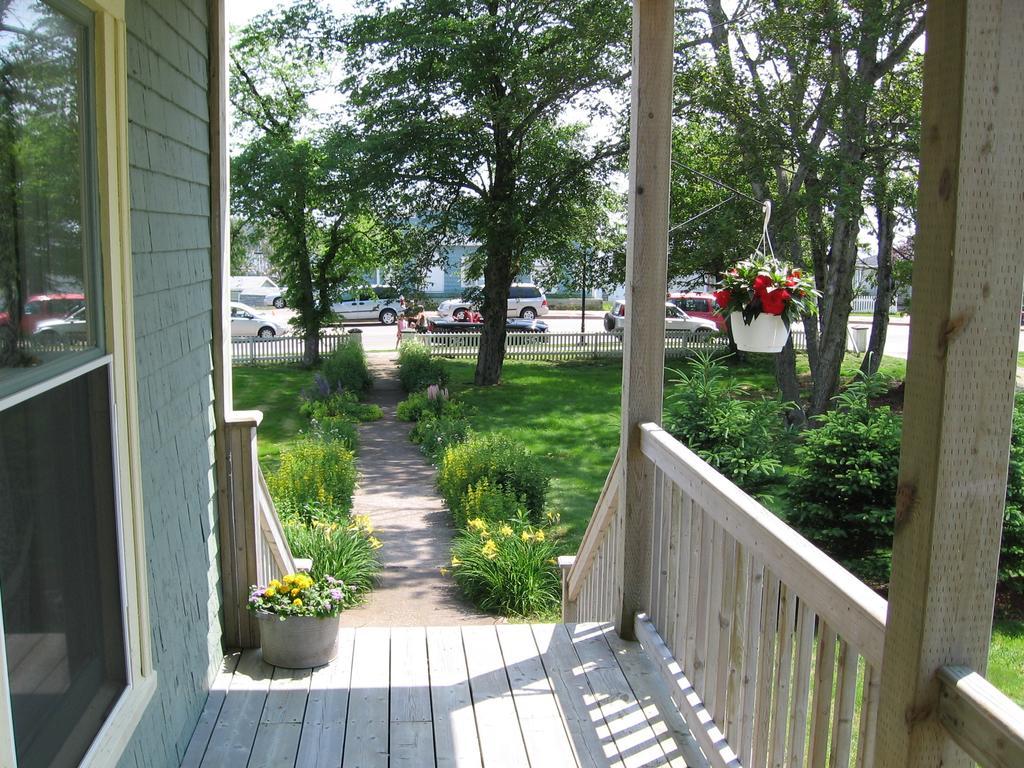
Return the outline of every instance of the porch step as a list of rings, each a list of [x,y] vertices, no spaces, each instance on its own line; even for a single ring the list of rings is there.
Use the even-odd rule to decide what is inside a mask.
[[[227,655],[182,762],[182,766],[304,766],[337,765],[365,768],[376,766],[604,766],[705,766],[705,762],[656,671],[638,644],[620,640],[609,624],[491,626],[380,628],[341,628],[339,656],[326,667],[290,671],[265,665],[257,649]]]

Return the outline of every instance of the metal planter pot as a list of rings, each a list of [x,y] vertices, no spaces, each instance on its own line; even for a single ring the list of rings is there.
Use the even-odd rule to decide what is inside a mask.
[[[323,618],[319,617],[295,616],[286,617],[283,621],[275,614],[257,613],[259,622],[262,653],[265,662],[274,666],[295,669],[316,667],[326,665],[337,655],[340,616]]]

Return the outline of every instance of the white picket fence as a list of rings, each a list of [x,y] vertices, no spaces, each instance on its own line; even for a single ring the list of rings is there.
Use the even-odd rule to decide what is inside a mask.
[[[852,312],[859,313],[873,313],[875,305],[875,297],[871,296],[858,296],[853,299],[852,304]],[[896,314],[901,310],[898,298],[894,298],[890,307],[890,314]]]
[[[563,360],[609,358],[621,357],[623,350],[622,337],[608,333],[546,333],[512,332],[506,337],[506,359],[533,360]],[[455,332],[451,333],[428,333],[412,337],[427,347],[434,356],[450,358],[476,358],[482,333]],[[699,351],[710,351],[728,348],[727,337],[717,333],[674,332],[666,335],[666,357],[681,357]]]
[[[244,337],[234,337],[231,341],[233,365],[267,365],[302,362],[306,341],[300,336],[277,336],[272,338]],[[350,343],[361,343],[360,336],[354,335],[325,335],[320,337],[319,351],[322,358],[341,346]]]

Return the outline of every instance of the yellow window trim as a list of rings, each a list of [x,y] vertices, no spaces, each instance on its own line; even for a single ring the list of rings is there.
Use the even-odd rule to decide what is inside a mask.
[[[101,244],[104,281],[106,335],[113,360],[115,418],[118,452],[117,480],[121,504],[121,538],[129,676],[129,686],[115,706],[83,761],[82,766],[115,766],[127,746],[157,688],[157,676],[152,660],[141,475],[131,253],[128,146],[126,26],[123,0],[79,0],[95,14],[95,82],[97,155]],[[16,766],[10,693],[5,655],[0,646],[0,767]]]

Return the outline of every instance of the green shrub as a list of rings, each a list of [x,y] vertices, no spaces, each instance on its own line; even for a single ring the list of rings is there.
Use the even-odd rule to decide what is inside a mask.
[[[791,510],[789,520],[806,536],[845,562],[873,557],[876,552],[891,545],[900,450],[901,418],[887,407],[871,407],[870,399],[887,390],[887,383],[882,376],[862,377],[834,399],[837,407],[816,419],[817,427],[804,435],[803,443],[796,451],[797,467],[790,480]]]
[[[415,422],[425,418],[438,417],[444,414],[455,416],[463,416],[464,408],[462,404],[449,399],[447,389],[432,384],[424,391],[412,393],[404,400],[398,404],[396,415],[399,420]]]
[[[466,440],[470,434],[470,425],[468,420],[461,416],[443,415],[438,417],[421,419],[413,428],[410,434],[410,439],[415,443],[419,444],[423,453],[434,463],[438,463],[448,447]]]
[[[438,415],[444,403],[428,400],[426,393],[422,392],[414,392],[398,404],[396,411],[397,418],[402,421],[413,422],[419,421],[425,413],[429,414]]]
[[[340,416],[325,416],[311,421],[311,433],[316,439],[325,441],[338,442],[354,453],[358,452],[358,431],[356,426],[350,419]]]
[[[350,596],[346,601],[346,607],[361,602],[363,595],[372,588],[380,568],[376,553],[381,544],[375,537],[367,519],[362,516],[336,523],[326,523],[314,520],[311,524],[304,523],[300,518],[286,517],[282,521],[285,534],[294,557],[312,559],[313,565],[310,575],[317,579],[329,576],[338,580],[351,589]]]
[[[1014,409],[1006,501],[999,568],[999,578],[1002,583],[1018,591],[1024,591],[1024,395],[1017,395]]]
[[[469,519],[479,519],[489,522],[525,519],[527,514],[522,500],[501,486],[492,484],[489,479],[485,478],[468,487],[461,501],[455,521],[457,527],[463,528]]]
[[[489,523],[473,517],[467,529],[457,535],[453,543],[451,564],[453,577],[466,596],[483,610],[507,616],[530,617],[552,617],[558,613],[561,600],[561,581],[556,558],[556,544],[549,531],[531,526],[521,520]]]
[[[321,372],[331,389],[340,389],[361,396],[372,387],[372,377],[368,368],[365,352],[361,344],[351,342],[343,344],[322,361]]]
[[[372,404],[360,403],[357,396],[350,391],[342,391],[330,395],[324,399],[304,401],[300,408],[300,413],[313,420],[321,421],[328,418],[343,418],[352,421],[366,422],[379,420],[383,415],[382,409],[378,405]]]
[[[441,361],[432,357],[429,350],[422,344],[415,343],[401,344],[398,361],[400,381],[406,392],[411,393],[425,390],[430,384],[436,384],[442,387],[447,386],[449,379],[448,372]]]
[[[789,433],[785,425],[784,406],[780,401],[766,398],[751,400],[738,382],[728,376],[728,369],[709,354],[698,354],[688,364],[685,371],[672,371],[676,376],[665,399],[665,428],[682,443],[745,490],[753,491],[776,478],[780,473],[790,445]]]
[[[513,439],[499,433],[472,436],[464,442],[449,446],[443,455],[438,474],[438,486],[456,520],[465,517],[462,512],[464,499],[469,488],[484,479],[488,480],[492,487],[499,487],[521,501],[532,522],[540,522],[551,478],[540,460]]]
[[[351,502],[356,480],[355,454],[338,441],[324,441],[308,438],[297,441],[281,451],[279,469],[267,478],[269,488],[276,504],[300,506],[315,502],[326,509],[335,510],[338,516],[346,515],[351,507]]]

